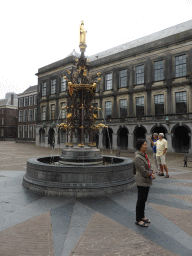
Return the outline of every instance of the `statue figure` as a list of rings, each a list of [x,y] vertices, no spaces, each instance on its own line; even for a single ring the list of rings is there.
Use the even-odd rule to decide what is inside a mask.
[[[83,44],[87,45],[86,44],[86,35],[87,31],[85,31],[84,26],[84,21],[81,21],[80,30],[80,45]]]

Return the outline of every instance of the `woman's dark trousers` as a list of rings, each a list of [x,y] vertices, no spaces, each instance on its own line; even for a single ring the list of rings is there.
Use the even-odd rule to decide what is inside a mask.
[[[148,195],[149,191],[149,188],[151,187],[147,187],[137,186],[138,192],[138,196],[136,208],[136,221],[138,222],[142,220],[145,216],[145,203],[147,200]]]

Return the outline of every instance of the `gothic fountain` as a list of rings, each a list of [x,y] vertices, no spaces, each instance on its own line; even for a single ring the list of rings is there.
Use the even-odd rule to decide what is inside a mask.
[[[28,159],[26,173],[23,179],[23,186],[28,189],[36,193],[48,195],[54,195],[76,197],[87,197],[106,196],[111,194],[126,191],[134,182],[134,177],[132,169],[133,161],[127,158],[101,155],[100,151],[96,146],[93,138],[100,128],[108,128],[104,123],[96,124],[97,115],[92,103],[96,90],[97,84],[100,79],[100,73],[90,77],[88,61],[84,54],[86,47],[86,33],[83,22],[81,22],[80,31],[80,45],[81,56],[76,61],[77,68],[75,73],[68,72],[68,76],[63,77],[68,80],[68,105],[66,106],[67,116],[67,122],[58,124],[58,129],[65,129],[67,136],[66,146],[62,151],[61,156],[51,156]],[[79,136],[80,143],[76,146],[73,142],[74,133]],[[85,144],[85,135],[89,138],[89,142]],[[97,108],[98,111],[102,109]]]

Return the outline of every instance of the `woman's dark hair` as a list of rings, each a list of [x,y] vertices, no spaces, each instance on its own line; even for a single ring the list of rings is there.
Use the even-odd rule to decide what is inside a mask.
[[[144,143],[145,142],[147,141],[144,139],[138,139],[136,142],[136,149],[139,150],[140,150],[140,149]]]

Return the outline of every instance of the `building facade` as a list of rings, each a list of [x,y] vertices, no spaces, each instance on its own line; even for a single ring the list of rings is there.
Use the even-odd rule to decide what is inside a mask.
[[[0,102],[0,140],[15,140],[17,136],[17,105],[18,99],[17,94],[13,93],[7,93],[5,97],[5,99],[1,99]]]
[[[163,132],[168,142],[169,151],[174,152],[186,152],[191,151],[192,147],[191,135],[192,125],[192,52],[192,20],[191,20],[178,25],[105,51],[88,57],[90,65],[90,71],[93,75],[101,71],[101,80],[98,85],[97,92],[93,104],[103,110],[98,112],[98,122],[103,122],[108,125],[108,129],[100,130],[98,135],[95,139],[99,148],[130,149],[135,149],[136,139],[150,137],[155,132]],[[67,104],[67,81],[62,77],[67,75],[67,70],[74,71],[77,54],[74,53],[64,59],[39,69],[38,74],[38,120],[36,132],[36,144],[42,146],[51,146],[54,140],[55,147],[62,147],[66,139],[66,135],[63,131],[58,131],[56,124],[65,120],[66,114],[62,107]]]
[[[33,86],[31,86],[22,93],[18,95],[18,127],[17,142],[35,142],[35,137],[36,133],[35,132],[35,128],[37,117],[37,85]]]

